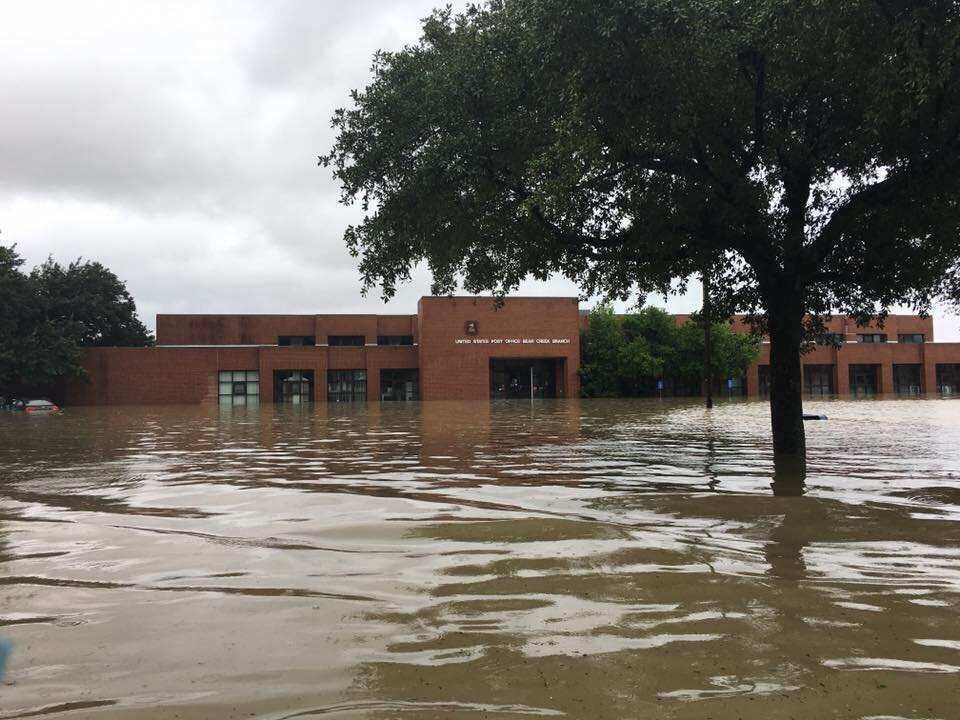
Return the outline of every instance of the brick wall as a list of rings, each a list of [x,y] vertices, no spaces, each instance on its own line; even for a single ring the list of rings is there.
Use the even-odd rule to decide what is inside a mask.
[[[217,369],[257,369],[257,350],[253,348],[212,348],[90,348],[85,351],[85,368],[89,376],[89,381],[75,380],[66,384],[64,392],[65,403],[75,405],[106,404],[188,404],[217,401]]]
[[[426,400],[441,399],[459,400],[488,398],[490,393],[489,366],[491,358],[556,358],[562,361],[562,377],[558,377],[558,395],[575,398],[579,393],[578,374],[580,354],[578,305],[576,298],[507,298],[503,306],[497,308],[491,298],[459,297],[424,297],[418,304],[420,333],[419,346],[421,397]],[[497,343],[493,340],[523,340],[552,339],[567,340],[565,344]],[[464,332],[467,321],[477,322],[478,332],[474,337]],[[490,342],[477,344],[476,340]]]

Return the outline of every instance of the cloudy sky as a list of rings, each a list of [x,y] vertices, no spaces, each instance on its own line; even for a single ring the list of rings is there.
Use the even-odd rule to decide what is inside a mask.
[[[417,297],[428,292],[429,278],[423,272],[386,307],[375,293],[361,298],[359,275],[342,242],[342,231],[359,211],[338,205],[338,190],[327,169],[317,167],[316,156],[328,150],[334,138],[328,122],[334,109],[347,103],[349,90],[366,85],[372,53],[379,48],[395,49],[418,38],[419,21],[439,0],[160,2],[5,2],[0,42],[6,60],[0,68],[0,242],[15,243],[31,265],[50,255],[65,262],[80,256],[101,261],[127,282],[145,322],[152,328],[156,312],[414,312]],[[524,286],[526,294],[576,295],[576,287],[561,279]],[[936,331],[939,339],[960,339],[957,317],[938,312]],[[670,299],[668,309],[687,312],[699,304],[698,296]]]

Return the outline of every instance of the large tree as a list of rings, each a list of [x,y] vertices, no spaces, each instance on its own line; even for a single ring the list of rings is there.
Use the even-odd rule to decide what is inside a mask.
[[[434,290],[511,291],[527,276],[567,275],[588,291],[619,298],[665,288],[706,268],[713,280],[712,315],[740,310],[753,314],[771,342],[771,412],[775,453],[804,455],[800,358],[805,341],[829,312],[846,312],[864,320],[899,302],[923,311],[960,255],[960,14],[956,0],[497,0],[457,15],[441,9],[424,20],[422,40],[397,52],[376,53],[371,84],[334,115],[337,144],[321,161],[333,167],[347,203],[360,200],[364,220],[346,230],[346,242],[358,257],[366,287],[379,285],[387,298],[421,261],[433,272]]]
[[[0,394],[25,390],[49,389],[63,378],[83,376],[82,347],[99,345],[140,346],[153,344],[153,337],[137,316],[135,304],[124,283],[112,272],[99,263],[77,260],[64,267],[51,259],[26,274],[22,269],[24,263],[14,247],[0,246],[0,350]]]

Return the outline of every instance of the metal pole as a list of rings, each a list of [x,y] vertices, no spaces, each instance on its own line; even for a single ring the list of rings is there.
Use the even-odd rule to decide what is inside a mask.
[[[530,399],[533,400],[534,398],[534,371],[532,363],[530,369]]]
[[[710,305],[710,280],[708,267],[704,266],[702,273],[703,299],[704,343],[704,371],[706,399],[706,409],[713,408],[712,381],[712,349],[711,344],[712,336],[712,317]]]

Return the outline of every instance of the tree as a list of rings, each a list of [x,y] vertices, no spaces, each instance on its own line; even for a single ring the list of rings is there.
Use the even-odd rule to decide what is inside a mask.
[[[727,378],[742,377],[746,370],[758,358],[760,347],[759,337],[751,334],[735,333],[728,322],[712,323],[710,330],[712,348],[710,373],[706,371],[704,360],[705,335],[702,319],[696,317],[679,328],[679,347],[678,358],[674,366],[677,375],[688,387],[696,387],[706,377],[710,386]]]
[[[45,263],[32,271],[31,279],[39,291],[45,315],[58,321],[77,323],[74,339],[80,346],[142,346],[152,344],[152,336],[137,316],[136,306],[124,283],[112,272],[100,263],[76,260],[65,267],[49,258]]]
[[[368,288],[379,285],[387,298],[421,261],[430,266],[436,293],[452,292],[460,282],[469,291],[509,292],[528,276],[566,275],[588,292],[619,298],[679,287],[711,257],[712,317],[745,311],[769,337],[771,350],[771,414],[775,454],[804,457],[800,361],[802,346],[830,312],[845,312],[865,321],[899,302],[927,311],[946,274],[960,259],[960,15],[956,0],[671,0],[495,0],[457,15],[440,9],[426,19],[417,45],[375,55],[371,85],[352,95],[353,106],[335,112],[336,144],[320,161],[333,167],[347,204],[358,200],[366,214],[344,234]]]
[[[27,325],[33,311],[33,292],[29,278],[19,270],[24,262],[16,251],[15,246],[7,247],[0,245],[0,322],[0,387],[9,386],[20,374],[21,355],[18,346],[21,339],[27,335]]]
[[[619,394],[618,364],[624,344],[618,321],[612,308],[608,306],[599,306],[590,312],[588,326],[582,338],[581,392],[588,397],[605,397]]]
[[[676,319],[659,308],[647,307],[636,313],[617,316],[609,306],[601,305],[590,311],[587,328],[582,337],[582,390],[588,397],[653,395],[657,379],[670,380],[674,394],[696,394],[707,374],[704,365],[704,336],[702,319],[695,316],[678,326]],[[715,347],[709,384],[730,377],[742,377],[759,353],[759,340],[755,335],[734,333],[729,323],[714,323],[711,328]]]
[[[0,319],[0,391],[50,388],[62,378],[83,377],[82,347],[98,345],[144,346],[152,344],[153,338],[137,317],[135,304],[122,281],[101,264],[77,260],[66,267],[49,260],[28,274],[21,271],[24,262],[14,247],[0,246],[0,306],[4,307]]]
[[[624,315],[621,324],[625,344],[620,353],[617,370],[622,382],[627,384],[626,395],[639,395],[651,392],[657,379],[661,379],[668,369],[672,370],[677,358],[677,345],[678,331],[675,319],[660,308],[646,307],[636,313]]]

